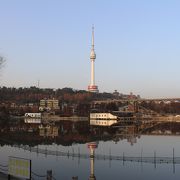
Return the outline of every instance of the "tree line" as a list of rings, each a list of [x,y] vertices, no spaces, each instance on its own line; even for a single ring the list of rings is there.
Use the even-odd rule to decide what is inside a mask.
[[[144,101],[140,104],[140,105],[148,109],[150,109],[158,113],[163,114],[180,114],[180,103],[179,101],[175,101],[167,103],[163,102],[163,101],[159,103],[157,103],[153,101],[148,102]]]
[[[89,91],[81,90],[75,90],[71,88],[67,88],[57,89],[56,90],[49,88],[38,88],[34,86],[27,88],[18,87],[20,88],[8,87],[0,87],[0,102],[13,102],[21,104],[30,103],[40,103],[38,102],[42,99],[49,99],[53,98],[57,99],[61,102],[70,103],[79,103],[79,102],[83,103],[87,103],[93,100],[112,98],[113,98],[113,94],[109,93],[101,93],[97,94],[88,92]]]

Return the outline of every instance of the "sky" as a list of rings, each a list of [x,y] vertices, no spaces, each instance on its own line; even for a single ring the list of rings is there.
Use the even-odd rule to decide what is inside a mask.
[[[58,88],[71,87],[74,89],[82,89],[86,90],[90,82],[90,59],[92,24],[94,24],[95,30],[95,51],[97,56],[95,63],[95,82],[101,92],[113,92],[115,89],[121,93],[128,94],[132,92],[139,95],[144,98],[153,98],[180,97],[180,9],[180,0],[152,0],[150,1],[142,0],[41,0],[0,0],[0,55],[6,58],[5,66],[0,73],[0,86],[17,87],[24,87],[37,86],[39,81],[40,88]]]

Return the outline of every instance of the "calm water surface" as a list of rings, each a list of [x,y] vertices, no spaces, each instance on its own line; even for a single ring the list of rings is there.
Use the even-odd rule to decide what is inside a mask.
[[[67,157],[47,155],[27,151],[7,145],[5,145],[0,148],[0,159],[3,164],[7,164],[8,156],[15,156],[19,157],[28,158],[32,160],[32,171],[38,174],[42,175],[46,174],[46,170],[52,169],[53,175],[56,179],[72,179],[73,176],[78,176],[79,179],[88,179],[90,175],[90,158],[86,159],[74,157]],[[175,165],[175,173],[172,164],[156,164],[156,168],[153,163],[129,162],[125,162],[117,160],[101,160],[95,159],[94,161],[95,175],[96,179],[134,179],[135,177],[139,179],[179,179],[180,175],[180,165],[178,164]],[[175,150],[175,156],[180,156],[180,136],[145,136],[141,136],[133,145],[126,140],[123,140],[118,142],[110,141],[110,140],[105,142],[101,141],[98,142],[98,145],[94,152],[97,154],[107,154],[123,156],[123,152],[125,156],[153,156],[155,150],[157,156],[168,156],[172,157],[173,151],[173,146]],[[78,152],[86,154],[90,154],[90,149],[88,149],[87,144],[74,144],[71,146],[65,146],[53,144],[54,145],[38,145],[38,148],[45,149],[61,151],[66,152]]]
[[[153,157],[155,152],[157,157],[173,157],[173,147],[174,149],[174,157],[180,157],[180,136],[174,135],[135,135],[129,134],[124,138],[120,138],[112,136],[114,138],[107,138],[103,139],[102,137],[96,140],[97,146],[95,150],[95,154],[101,154],[121,156],[138,157]],[[27,151],[20,148],[11,146],[4,143],[0,148],[0,164],[8,164],[8,156],[15,156],[23,158],[27,158],[32,160],[32,171],[40,175],[45,175],[47,170],[51,169],[55,178],[59,180],[71,180],[73,176],[78,176],[78,179],[82,180],[89,179],[91,173],[90,166],[90,158],[83,158],[67,156],[46,155],[40,153]],[[180,164],[165,163],[157,164],[152,163],[136,162],[132,162],[117,160],[106,160],[94,159],[93,163],[94,167],[94,175],[97,180],[107,180],[112,179],[117,180],[121,179],[125,180],[144,179],[148,180],[157,179],[162,179],[167,180],[171,179],[175,180],[180,178]],[[90,150],[88,147],[88,141],[82,143],[72,142],[71,145],[62,145],[56,142],[49,144],[42,144],[36,145],[33,147],[40,149],[44,149],[64,152],[85,154],[90,155]],[[36,179],[42,179],[35,176],[32,176]]]

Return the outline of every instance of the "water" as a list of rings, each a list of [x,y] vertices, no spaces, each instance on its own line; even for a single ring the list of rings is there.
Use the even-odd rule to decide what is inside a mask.
[[[141,162],[122,161],[122,160],[99,159],[95,158],[98,154],[103,155],[125,157],[154,157],[154,153],[158,157],[169,157],[173,158],[173,148],[174,150],[174,157],[180,157],[180,137],[177,132],[171,125],[171,129],[167,131],[169,135],[163,135],[164,129],[163,126],[163,131],[159,132],[159,127],[157,132],[162,135],[155,135],[149,132],[142,135],[135,133],[129,133],[120,134],[118,130],[113,130],[98,128],[96,128],[87,133],[88,132],[81,133],[77,131],[67,131],[63,134],[58,134],[61,136],[61,140],[54,139],[47,141],[43,140],[33,146],[33,148],[47,150],[51,150],[55,152],[65,152],[71,154],[87,154],[87,158],[67,156],[62,156],[43,154],[29,151],[3,143],[0,149],[0,164],[7,164],[9,155],[24,158],[32,159],[32,171],[39,175],[46,175],[46,170],[52,170],[53,176],[56,179],[61,180],[70,180],[74,177],[78,176],[78,179],[84,180],[92,178],[92,172],[91,165],[94,165],[94,176],[98,180],[107,180],[111,179],[115,180],[124,179],[144,179],[148,180],[157,179],[162,179],[166,180],[173,179],[179,179],[180,175],[180,164],[167,163]],[[95,157],[90,159],[90,150],[88,147],[88,143],[92,140],[97,143],[97,148],[94,149],[95,153]],[[34,141],[33,132],[28,135],[32,137],[32,141]],[[33,176],[34,179],[43,179],[33,175]],[[76,128],[81,126],[76,124]],[[154,128],[151,132],[155,131]],[[23,143],[18,142],[19,144]]]

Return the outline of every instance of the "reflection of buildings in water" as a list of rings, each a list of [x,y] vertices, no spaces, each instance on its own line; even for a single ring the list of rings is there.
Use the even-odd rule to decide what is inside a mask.
[[[99,145],[95,142],[90,142],[92,143],[88,143],[88,147],[90,150],[90,175],[89,180],[96,180],[96,178],[94,174],[94,158],[95,150],[98,146]]]
[[[122,140],[126,140],[132,145],[136,143],[137,143],[137,138],[139,134],[138,127],[134,125],[135,126],[131,125],[132,126],[125,126],[113,128],[103,127],[95,127],[91,126],[91,135],[97,138],[99,139],[97,140],[112,140],[116,143]]]
[[[41,123],[41,119],[35,118],[24,118],[24,122],[26,123],[33,124],[40,124]]]
[[[104,137],[111,136],[112,138],[112,135],[116,133],[117,129],[117,128],[102,127],[98,126],[100,127],[95,126],[97,127],[93,126],[90,126],[90,131],[93,137],[97,136]]]
[[[136,142],[137,144],[137,140],[135,136],[133,134],[131,137],[130,135],[127,139],[127,143],[128,142],[133,146]]]
[[[65,121],[56,122],[55,124],[51,125],[52,124],[42,125],[42,123],[39,127],[39,134],[40,136],[49,137],[55,137],[61,134],[62,135],[72,134],[76,134],[77,135],[81,133],[83,134],[85,131],[87,134],[88,130],[88,125],[86,123],[82,122],[74,122],[65,120]]]
[[[39,135],[45,137],[57,137],[58,135],[58,127],[54,126],[49,126],[51,125],[44,126],[40,125],[39,128]]]
[[[115,144],[116,143],[122,140],[127,140],[127,142],[128,142],[133,146],[136,142],[137,144],[137,136],[139,135],[135,134],[123,134],[125,135],[122,134],[120,135],[116,135],[113,140],[114,140]]]
[[[157,124],[156,126],[148,128],[144,127],[144,129],[139,125],[132,125],[126,126],[123,123],[122,127],[109,127],[91,126],[85,121],[80,121],[76,122],[64,120],[64,121],[57,122],[48,125],[52,126],[56,128],[46,128],[39,130],[39,124],[35,123],[26,123],[22,120],[17,124],[12,124],[2,129],[1,130],[1,137],[4,137],[10,140],[10,141],[31,143],[39,143],[44,141],[46,136],[48,140],[48,144],[51,140],[51,142],[56,141],[56,143],[66,145],[70,145],[75,142],[79,142],[84,143],[96,141],[107,141],[112,140],[116,143],[120,141],[125,140],[131,143],[131,146],[137,142],[137,138],[140,138],[141,133],[151,135],[149,134],[164,135],[180,135],[180,123],[169,123]],[[42,126],[48,126],[45,124]],[[22,135],[23,132],[23,137]]]
[[[65,120],[63,121],[61,121],[57,123],[58,126],[60,131],[58,132],[62,134],[74,133],[79,134],[77,133],[81,134],[85,134],[89,132],[89,126],[87,122],[83,121],[74,122]]]
[[[99,126],[108,127],[112,126],[112,125],[117,123],[118,121],[118,116],[116,116],[110,113],[90,113],[90,125],[93,126]]]
[[[115,134],[114,137],[114,139],[113,139],[115,142],[116,143],[121,140],[122,140],[126,139],[128,143],[129,142],[131,145],[135,145],[133,144],[137,143],[137,137],[139,134],[137,126],[132,126],[133,125],[129,126],[124,126],[118,129]]]

